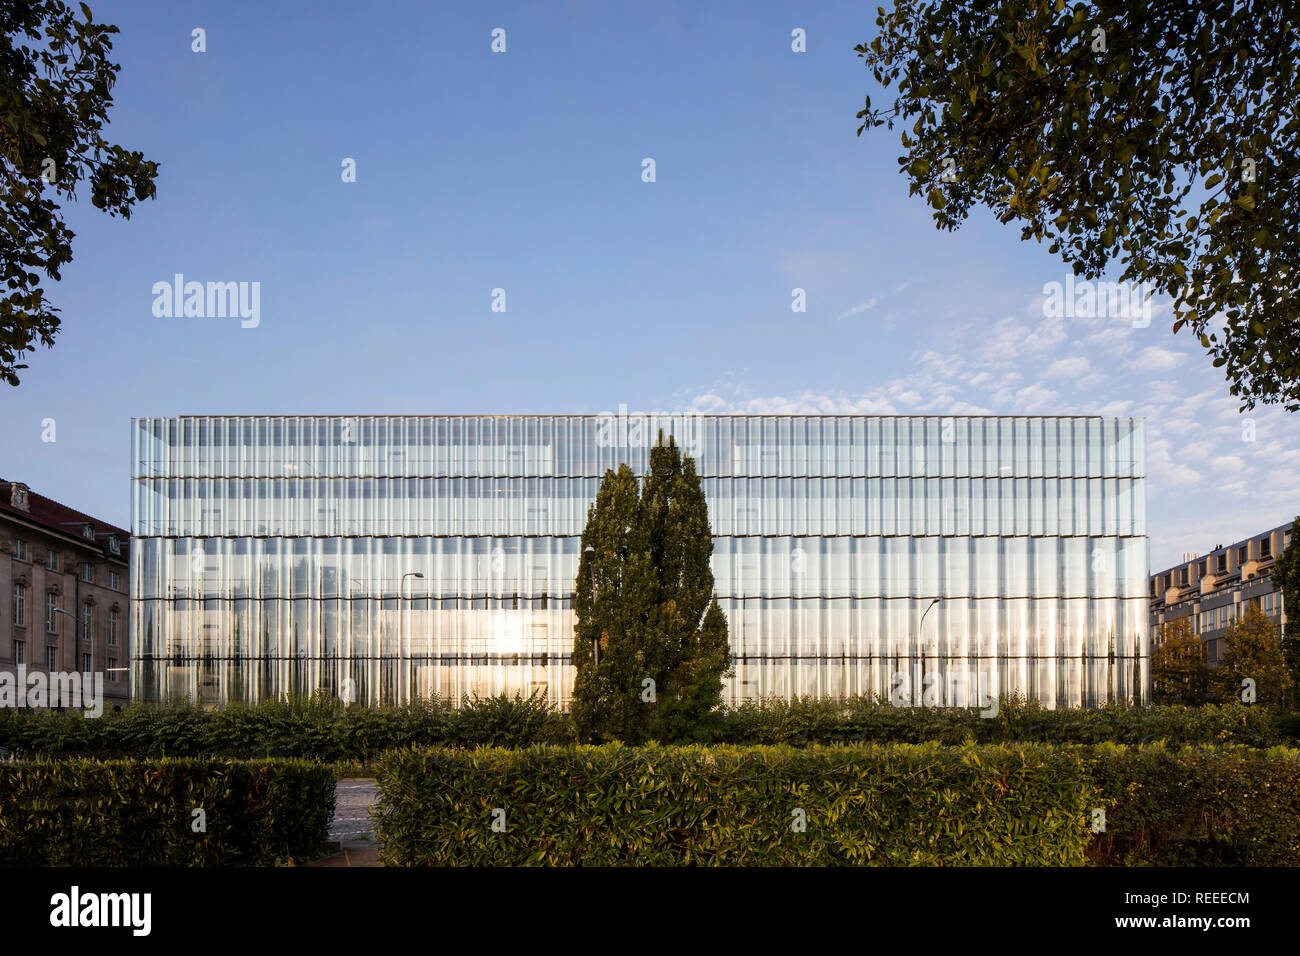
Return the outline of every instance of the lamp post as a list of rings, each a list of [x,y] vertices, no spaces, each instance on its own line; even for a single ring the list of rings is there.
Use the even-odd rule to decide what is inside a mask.
[[[589,545],[584,549],[584,554],[588,561],[588,565],[591,578],[591,602],[594,610],[594,605],[596,598],[595,559],[595,550],[593,546]],[[593,629],[593,649],[592,654],[593,668],[598,662],[598,636]],[[593,626],[594,624],[594,612],[593,614]]]
[[[62,614],[72,618],[74,626],[74,642],[77,646],[77,650],[73,653],[79,653],[79,647],[81,640],[80,634],[84,634],[84,627],[78,627],[81,623],[73,613],[61,608],[56,607],[52,610],[57,614]],[[94,665],[94,651],[93,640],[91,640],[91,670],[93,673]],[[74,657],[74,669],[75,671],[77,662]]]
[[[922,671],[922,706],[924,706],[925,680],[925,654],[923,628],[925,619],[931,609],[932,609],[940,603],[940,599],[936,596],[926,608],[922,615],[918,628],[918,643],[920,647]],[[937,642],[936,644],[936,658],[937,656]]]
[[[402,673],[403,669],[402,646],[402,637],[404,618],[402,607],[405,592],[404,587],[406,578],[412,577],[423,580],[424,576],[421,572],[408,572],[402,576],[399,586],[399,617],[398,664],[398,691],[399,703],[404,702],[401,700],[402,694]]]
[[[78,661],[74,658],[76,654],[80,653],[80,640],[78,627],[81,623],[74,614],[64,609],[56,607],[52,610],[57,614],[62,614],[72,618],[74,627],[74,644],[76,648],[74,651],[73,672],[77,672]],[[93,637],[89,642],[91,646],[91,664],[89,677],[93,682],[94,664]],[[50,674],[50,685],[51,689],[55,686],[54,675]],[[80,629],[80,633],[84,634],[85,629],[83,624]],[[83,704],[85,691],[83,686]],[[61,707],[64,702],[60,701]],[[52,699],[50,702],[52,707]]]

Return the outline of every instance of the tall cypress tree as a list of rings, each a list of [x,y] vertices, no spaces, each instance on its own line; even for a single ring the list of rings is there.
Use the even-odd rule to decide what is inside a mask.
[[[693,461],[662,435],[650,455],[650,470],[636,496],[636,483],[626,466],[605,475],[582,538],[583,555],[576,584],[575,685],[572,708],[579,728],[631,741],[655,738],[680,738],[697,734],[702,723],[721,701],[722,679],[730,663],[726,618],[712,597],[714,579],[709,566],[712,544],[706,504]],[[593,639],[599,643],[599,661],[592,667]],[[597,586],[594,604],[591,589],[593,577]]]
[[[607,734],[627,723],[626,705],[616,687],[625,684],[626,657],[634,652],[634,629],[628,628],[630,607],[634,604],[626,593],[626,573],[629,563],[630,538],[638,507],[638,483],[630,468],[623,464],[616,472],[608,470],[603,477],[580,541],[582,551],[575,588],[574,607],[576,621],[573,657],[576,669],[572,706],[573,717],[584,734],[597,729]]]

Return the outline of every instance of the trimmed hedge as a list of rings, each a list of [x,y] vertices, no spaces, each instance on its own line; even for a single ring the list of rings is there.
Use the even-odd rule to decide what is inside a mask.
[[[323,855],[334,810],[334,777],[330,767],[299,761],[271,760],[241,762],[168,758],[144,761],[34,760],[0,762],[0,866],[220,866],[271,865]],[[206,811],[206,833],[192,830],[195,808]]]
[[[1080,756],[1044,747],[954,748],[936,744],[845,747],[630,747],[614,744],[601,747],[536,747],[525,750],[407,750],[388,753],[378,763],[380,799],[375,812],[381,862],[391,865],[842,865],[1083,865],[1088,841],[1088,791],[1078,785],[1084,767]],[[504,811],[505,832],[492,829],[496,810]],[[803,812],[807,831],[796,832],[797,811]]]
[[[398,865],[837,865],[1300,865],[1300,751],[1280,749],[1034,745],[983,746],[907,745],[629,748],[616,744],[598,748],[537,747],[526,750],[409,750],[387,753],[378,763],[380,799],[375,815],[382,862]],[[791,830],[796,807],[806,813],[806,833]],[[1105,831],[1093,833],[1094,809],[1106,809]],[[491,828],[496,810],[504,811],[504,833]]]
[[[78,755],[102,757],[298,757],[331,762],[365,761],[388,749],[406,745],[441,746],[512,745],[573,739],[568,719],[540,698],[500,697],[470,699],[460,709],[443,700],[421,701],[400,707],[370,708],[361,705],[343,706],[336,698],[320,697],[296,701],[273,701],[208,710],[187,704],[135,704],[91,720],[76,712],[37,712],[0,709],[0,745],[19,755]]]
[[[895,707],[857,697],[843,702],[805,698],[788,701],[772,698],[742,703],[726,711],[720,731],[721,739],[734,744],[899,742],[916,743],[935,741],[950,744],[1044,742],[1067,744],[1090,744],[1104,742],[1139,744],[1162,740],[1175,744],[1241,744],[1260,748],[1298,742],[1287,737],[1276,713],[1263,708],[1238,703],[1198,707],[1109,705],[1104,707],[1051,709],[1019,699],[1002,699],[995,716],[984,717],[979,709]]]
[[[1263,752],[1238,748],[1169,748],[1159,745],[1134,749],[1103,744],[1083,756],[1093,783],[1104,796],[1106,832],[1095,837],[1087,855],[1095,865],[1216,866],[1300,866],[1300,753],[1281,748]]]
[[[0,747],[25,755],[294,757],[346,763],[364,762],[395,746],[523,746],[577,742],[571,721],[540,698],[499,697],[469,699],[458,709],[446,701],[424,701],[392,708],[347,707],[327,697],[208,710],[186,705],[136,704],[90,721],[77,713],[34,713],[0,709]],[[744,703],[715,713],[693,741],[731,744],[942,743],[1056,742],[1064,744],[1168,742],[1172,744],[1232,743],[1258,747],[1297,743],[1300,726],[1293,716],[1241,704],[1198,707],[1121,707],[1052,710],[1015,700],[1003,700],[996,717],[985,718],[975,709],[899,708],[862,698],[839,701],[804,698],[791,701],[771,699]]]

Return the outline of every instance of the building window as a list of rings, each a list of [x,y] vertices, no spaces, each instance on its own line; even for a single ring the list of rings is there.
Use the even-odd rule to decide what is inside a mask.
[[[109,657],[107,666],[108,672],[108,680],[112,681],[116,681],[120,679],[117,672],[118,659],[114,657]]]
[[[25,664],[25,641],[15,640],[13,643],[13,657],[15,665],[20,665]]]
[[[1238,548],[1238,564],[1244,564],[1247,560],[1247,546],[1242,546]]]
[[[108,587],[115,590],[120,590],[120,578],[118,572],[111,570],[108,573]]]
[[[82,673],[90,673],[92,669],[92,665],[91,654],[87,653],[82,653]]]
[[[58,556],[56,552],[51,549],[47,549],[46,568],[49,570],[57,572],[59,567]]]
[[[47,592],[46,599],[46,631],[50,633],[57,633],[57,614],[56,616],[57,602],[56,595],[52,592]]]
[[[15,559],[26,562],[28,560],[27,545],[26,541],[19,539],[13,539]]]
[[[94,566],[88,562],[81,564],[81,571],[80,576],[82,581],[90,583],[94,582]]]
[[[52,672],[57,669],[57,648],[46,647],[46,670]]]
[[[110,609],[108,621],[108,636],[107,640],[109,646],[116,646],[118,642],[118,629],[119,611]]]
[[[93,608],[89,603],[83,606],[82,624],[83,638],[89,640],[93,638]]]
[[[1206,576],[1207,572],[1207,564],[1206,560],[1200,560],[1198,567],[1198,574],[1202,577]]]
[[[1217,570],[1220,574],[1226,572],[1227,568],[1227,555],[1225,553],[1219,555],[1217,559]]]
[[[13,604],[12,623],[17,626],[25,626],[25,589],[23,585],[16,583],[13,587]]]
[[[1271,539],[1266,537],[1260,540],[1260,557],[1271,557]]]

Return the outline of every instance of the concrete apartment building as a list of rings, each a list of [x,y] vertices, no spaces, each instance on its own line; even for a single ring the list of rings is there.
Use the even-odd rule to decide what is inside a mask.
[[[24,483],[0,480],[0,627],[0,674],[103,674],[103,709],[109,711],[128,702],[129,629],[129,532],[32,492]]]
[[[1286,524],[1225,546],[1219,545],[1206,554],[1187,557],[1182,563],[1152,575],[1149,582],[1150,623],[1153,640],[1159,643],[1162,625],[1190,616],[1193,630],[1207,646],[1209,661],[1216,664],[1223,655],[1226,628],[1244,615],[1248,604],[1254,604],[1273,620],[1280,634],[1286,620],[1282,592],[1272,581],[1271,572],[1274,561],[1291,543],[1292,525]]]

